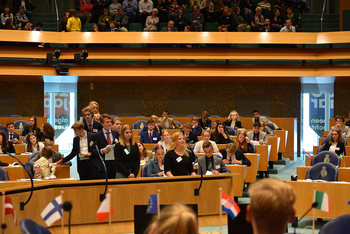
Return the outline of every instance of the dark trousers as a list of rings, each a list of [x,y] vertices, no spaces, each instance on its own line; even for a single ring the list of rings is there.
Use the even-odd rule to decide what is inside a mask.
[[[79,163],[78,169],[78,173],[80,178],[80,180],[91,180],[98,179],[99,177],[97,168],[90,159],[86,160],[81,160]]]
[[[115,161],[113,160],[109,160],[105,161],[105,164],[107,169],[108,179],[115,179],[116,177],[116,168]],[[99,171],[100,179],[105,179],[105,172],[103,171]]]

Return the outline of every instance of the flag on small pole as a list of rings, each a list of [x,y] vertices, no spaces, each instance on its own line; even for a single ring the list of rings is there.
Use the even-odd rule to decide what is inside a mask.
[[[62,234],[64,234],[64,212],[62,212],[61,224],[61,228]],[[61,198],[63,202],[63,197],[64,191],[61,191]],[[62,208],[63,210],[63,205]]]
[[[100,206],[96,214],[97,217],[100,223],[101,222],[103,221],[111,215],[115,213],[114,212],[113,208],[110,204],[110,193],[108,193],[103,201]]]
[[[62,195],[59,195],[52,201],[47,205],[41,213],[41,216],[44,220],[48,227],[49,226],[50,226],[56,221],[62,217]]]
[[[222,160],[223,156],[219,150],[218,150],[216,154],[216,156],[220,157]]]
[[[108,198],[109,202],[109,208],[110,206],[109,213],[109,234],[113,233],[111,231],[111,222],[112,220],[111,215],[112,217],[111,210],[112,210],[111,207],[112,207],[111,205],[111,201],[112,189],[109,189],[109,200]]]
[[[4,191],[2,192],[3,198],[3,224],[5,224],[5,216],[8,215],[12,215],[13,219],[14,222],[17,227],[17,220],[14,208],[12,202],[11,198],[7,196],[5,196],[5,192]]]
[[[325,211],[329,213],[330,216],[331,214],[331,207],[330,200],[327,193],[322,192],[320,191],[316,191],[315,189],[314,197],[314,201],[318,203],[318,206],[314,208],[324,211]]]
[[[240,209],[237,203],[228,195],[224,193],[221,193],[221,206],[222,210],[228,214],[231,218],[233,221],[238,214],[239,214],[240,210]]]
[[[152,214],[159,213],[158,206],[158,194],[151,194],[149,197],[148,205],[146,214]]]
[[[341,164],[341,160],[344,159],[344,152],[341,154],[340,155],[338,160],[339,162],[338,163],[340,167]]]
[[[305,158],[311,159],[311,155],[307,152],[305,152]]]

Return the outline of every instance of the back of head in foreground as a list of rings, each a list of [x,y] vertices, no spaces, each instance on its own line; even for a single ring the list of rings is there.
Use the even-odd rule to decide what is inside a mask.
[[[155,219],[149,227],[145,233],[150,234],[198,234],[198,225],[196,216],[194,212],[190,208],[183,204],[175,203],[175,204],[168,206],[161,211],[159,219]]]
[[[262,179],[250,186],[248,192],[252,202],[247,207],[247,212],[246,217],[247,221],[252,223],[254,234],[283,234],[286,230],[288,222],[293,222],[295,217],[295,211],[293,207],[296,197],[295,191],[293,190],[292,186],[280,180],[273,178],[266,179]]]

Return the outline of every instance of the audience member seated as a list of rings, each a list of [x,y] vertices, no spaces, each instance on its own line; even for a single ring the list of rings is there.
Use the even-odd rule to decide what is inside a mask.
[[[123,8],[119,8],[119,14],[117,14],[115,18],[116,26],[121,32],[126,32],[129,30],[127,30],[129,22],[129,16],[125,15],[124,12]]]
[[[218,31],[220,32],[224,32],[233,31],[234,29],[234,22],[233,17],[229,10],[229,7],[225,5],[224,10],[221,18],[221,22],[219,28],[218,26]]]
[[[154,129],[155,125],[153,120],[151,118],[147,123],[147,131],[141,131],[140,138],[139,140],[144,143],[148,143],[150,144],[159,142],[161,140],[161,136],[160,133],[155,130]]]
[[[18,135],[15,131],[14,133],[15,128],[14,123],[13,121],[8,121],[7,124],[7,130],[9,131],[6,131],[6,137],[8,141],[13,143],[14,144],[18,144],[19,142],[19,133]]]
[[[232,2],[228,5],[233,9],[237,7],[239,8],[241,4],[242,0],[235,0],[231,1]]]
[[[67,21],[67,31],[70,32],[80,32],[81,30],[81,22],[79,17],[78,17],[76,12],[75,9],[70,9],[69,13],[69,17]]]
[[[103,14],[104,12],[104,14],[100,16],[98,22],[99,30],[102,31],[106,31],[109,27],[109,22],[113,21],[112,20],[111,16],[109,16],[109,12],[108,8],[105,8]]]
[[[24,10],[24,14],[28,17],[29,20],[31,20],[31,13],[32,15],[31,11],[32,9],[31,5],[31,1],[29,0],[14,0],[13,3],[13,7],[15,10],[16,11],[22,6]]]
[[[15,26],[16,30],[21,30],[29,20],[27,16],[24,12],[24,8],[25,7],[21,6],[20,5],[18,13],[16,13],[15,18]]]
[[[63,159],[62,154],[58,152],[53,151],[53,154],[52,158],[48,161],[51,163],[55,163]],[[29,161],[29,163],[33,164],[38,160],[41,158],[42,154],[42,150],[41,150]],[[53,150],[54,144],[54,143],[48,139],[46,139],[45,142],[45,147],[51,147]],[[72,164],[72,162],[68,161],[64,164],[71,166]],[[43,143],[39,142],[40,143],[42,144]],[[43,146],[42,148],[44,148]]]
[[[188,207],[179,203],[175,203],[164,208],[161,213],[158,219],[156,215],[154,219],[145,233],[150,234],[180,233],[193,234],[198,234],[198,223],[197,218],[193,211]]]
[[[250,141],[255,141],[260,143],[258,144],[263,144],[267,145],[268,143],[267,134],[264,132],[260,131],[261,124],[259,122],[255,122],[253,125],[253,130],[247,133],[247,137],[248,137]]]
[[[158,11],[159,22],[167,22],[168,20],[167,9],[168,11],[168,6],[165,0],[157,0],[156,4],[155,2],[155,7]]]
[[[140,22],[144,25],[147,17],[152,15],[153,5],[153,1],[151,0],[140,0],[139,3],[138,7],[139,11],[138,16]]]
[[[125,11],[125,15],[129,18],[131,23],[134,23],[136,19],[137,15],[138,6],[138,2],[135,0],[124,0],[123,3],[123,10]],[[119,12],[120,14],[120,11]],[[117,18],[117,15],[116,16]]]
[[[89,103],[89,107],[91,108],[93,114],[100,114],[99,111],[99,105],[96,101],[92,101]]]
[[[192,132],[191,129],[191,124],[187,123],[185,124],[184,125],[183,130],[182,132],[184,136],[185,140],[187,144],[193,144],[197,142],[198,142],[198,138],[196,134],[197,133]]]
[[[97,122],[101,122],[100,118],[101,120],[101,115],[98,113],[96,113],[95,115],[94,113],[93,120]]]
[[[44,139],[51,139],[49,140],[54,141],[55,134],[55,130],[54,129],[49,123],[45,122],[46,123],[43,123],[40,129],[42,134],[41,137],[40,141],[43,142],[46,140]]]
[[[251,21],[252,22],[254,21],[254,17],[255,13],[256,5],[252,0],[243,0],[242,2],[241,0],[240,6],[242,14],[242,15],[244,19],[247,23],[249,25],[251,25]]]
[[[221,19],[223,15],[224,9],[224,4],[222,0],[213,0],[214,6],[215,19],[219,22],[221,22]]]
[[[162,117],[158,119],[158,125],[163,129],[178,129],[179,127],[177,123],[172,119],[174,118],[168,118],[169,114],[169,112],[167,111],[163,111],[162,116]],[[174,23],[173,21],[172,24]],[[170,22],[169,23],[170,25]]]
[[[154,115],[152,115],[151,117],[151,121],[152,119],[154,123],[154,130],[161,134],[162,136],[162,127],[158,125],[158,116]],[[144,131],[148,131],[148,129],[147,125],[141,130]]]
[[[119,8],[122,8],[122,6],[119,2],[118,4],[118,0],[113,0],[113,2],[114,3],[110,4],[109,8],[109,12],[110,16],[114,19],[116,15],[116,14],[120,13],[118,12]]]
[[[28,125],[24,127],[22,132],[22,136],[27,136],[28,133],[32,132],[36,134],[38,139],[41,139],[41,132],[39,127],[37,127],[37,120],[35,116],[31,116],[29,119],[29,125]]]
[[[179,7],[178,2],[177,0],[173,0],[173,4],[170,5],[168,11],[168,22],[172,21],[170,20],[174,21],[175,25],[178,25],[178,17],[180,6]]]
[[[219,122],[216,127],[214,132],[211,133],[211,137],[210,138],[211,140],[216,142],[216,144],[227,144],[233,142],[231,137],[229,135],[225,125],[223,122]]]
[[[44,145],[43,143],[39,141],[37,137],[34,133],[30,132],[27,136],[27,143],[25,145],[25,152],[32,152],[41,151],[43,149]]]
[[[263,27],[265,23],[265,19],[261,12],[261,8],[257,7],[259,8],[256,8],[256,13],[254,17],[254,21],[251,22],[251,31],[260,32],[258,31],[263,31]]]
[[[280,11],[278,9],[274,9],[273,13],[272,11],[271,27],[271,31],[274,32],[279,32],[283,26],[283,24],[282,20],[280,16]]]
[[[90,23],[90,21],[91,21],[94,8],[94,5],[90,3],[90,0],[86,0],[84,1],[85,3],[81,6],[80,11],[80,13],[78,15],[79,18],[87,18],[86,22],[84,23]]]
[[[201,114],[201,118],[198,121],[199,125],[202,129],[206,129],[209,130],[213,129],[212,123],[210,119],[209,118],[208,119],[209,115],[207,111],[203,111]]]
[[[276,129],[282,129],[280,128],[274,123],[266,118],[267,117],[260,116],[260,114],[258,110],[254,109],[252,112],[253,117],[252,119],[253,125],[255,122],[259,122],[259,123],[264,120],[266,122],[267,126],[271,127],[272,128],[275,130]]]
[[[44,179],[45,177],[49,177],[54,175],[56,171],[56,165],[54,164],[53,163],[50,168],[50,164],[49,161],[52,157],[54,152],[51,146],[45,146],[42,150],[42,154],[41,158],[34,163],[34,174],[33,178],[36,179]]]
[[[204,153],[203,146],[204,143],[206,142],[210,142],[212,145],[214,149],[214,152],[217,152],[218,150],[217,146],[215,142],[210,140],[210,134],[209,130],[203,130],[202,135],[203,140],[199,141],[195,144],[194,151],[192,151],[196,154],[200,153]]]
[[[254,147],[251,143],[250,145],[250,141],[245,130],[238,130],[237,135],[236,142],[235,140],[235,145],[237,150],[242,150],[244,154],[245,153],[254,153]]]
[[[264,119],[262,122],[261,120],[261,124],[260,131],[264,132],[268,135],[266,136],[272,136],[275,134],[269,129],[271,128],[267,127],[266,122]]]
[[[30,22],[27,22],[23,28],[22,30],[26,30],[31,31],[34,29],[34,25]]]
[[[99,29],[97,24],[93,24],[92,27],[92,32],[99,32]]]
[[[196,175],[193,168],[192,163],[192,153],[186,146],[184,137],[181,132],[177,132],[172,135],[168,150],[165,156],[164,161],[164,171],[166,176],[171,177],[175,176]]]
[[[152,11],[152,15],[148,16],[146,20],[144,31],[157,31],[157,26],[159,22],[159,18],[157,17],[158,11],[155,7]]]
[[[339,155],[344,154],[342,155],[346,155],[345,147],[343,138],[341,137],[341,133],[339,129],[334,129],[329,132],[333,135],[332,136],[329,141],[325,144],[322,151],[330,151],[334,152]]]
[[[202,13],[204,18],[204,23],[202,23],[203,26],[204,24],[205,23],[210,22],[214,22],[216,21],[215,17],[214,8],[214,3],[209,0],[204,0],[201,2],[200,9],[200,13]],[[193,10],[193,7],[192,8]]]
[[[34,29],[32,30],[35,31],[43,31],[42,28],[42,23],[41,22],[37,22]]]
[[[6,23],[6,20],[10,18],[13,20],[14,19],[12,14],[10,10],[10,8],[7,4],[4,8],[3,13],[1,15],[1,23],[3,27]]]
[[[309,12],[309,8],[307,6],[307,2],[303,0],[293,0],[293,6],[299,10],[301,15],[302,14],[305,13],[303,12],[307,13]]]
[[[5,132],[2,130],[0,130],[0,154],[16,153],[15,150],[14,146],[13,146],[12,142],[7,141]]]
[[[162,32],[176,32],[178,31],[176,27],[174,27],[174,21],[170,20],[168,23],[168,27],[164,27],[162,30]]]
[[[284,17],[286,13],[286,5],[284,1],[282,0],[275,0],[272,4],[272,10],[277,9],[279,9],[281,18],[285,18]]]
[[[215,120],[213,123],[213,129],[215,130],[218,124],[218,123],[222,122],[219,120]]]
[[[239,115],[237,111],[233,110],[232,110],[227,118],[228,119],[224,122],[226,126],[229,126],[235,129],[236,130],[240,128],[243,128],[243,126],[241,122],[239,120]]]
[[[241,10],[239,7],[235,7],[234,10],[235,14],[233,16],[234,21],[236,28],[237,31],[240,32],[250,32],[250,26],[244,19],[240,14]]]
[[[161,145],[156,145],[154,151],[155,149],[155,158],[151,159],[148,165],[148,177],[162,177],[165,175],[164,172],[164,155],[165,155],[163,146]]]
[[[153,160],[153,152],[149,150],[147,150],[143,143],[140,141],[135,142],[137,143],[140,155],[140,165],[144,165],[150,161],[152,158]]]
[[[192,14],[189,15],[189,19],[191,26],[191,31],[193,31],[202,32],[203,30],[204,21],[204,17],[203,14],[198,11],[198,7],[197,5],[193,5],[192,10],[193,10]],[[203,0],[205,1],[207,0]]]
[[[198,136],[200,136],[202,133],[202,129],[199,125],[198,119],[197,117],[193,117],[191,120],[192,125],[191,130]]]
[[[284,234],[286,231],[288,222],[294,222],[295,218],[295,212],[293,205],[296,199],[296,194],[291,185],[274,178],[266,178],[258,181],[250,186],[249,187],[248,191],[251,201],[247,207],[246,220],[252,223],[253,231],[254,234],[263,234],[267,233],[272,234]]]
[[[245,157],[245,156],[242,150],[236,150],[236,146],[235,143],[230,143],[226,145],[226,149],[220,149],[220,153],[222,154],[223,158],[223,162],[226,164],[237,164],[251,166],[251,163],[249,159]]]
[[[204,157],[199,157],[198,160],[203,169],[203,173],[204,175],[210,172],[215,175],[216,174],[230,174],[230,172],[221,158],[217,156],[213,156],[213,147],[211,143],[210,142],[206,142],[203,144],[203,148],[205,155]],[[203,174],[200,166],[198,166],[197,174],[199,175]]]
[[[108,8],[108,6],[105,0],[95,0],[93,8],[92,18],[92,22],[97,22],[98,17],[104,14],[103,13],[103,12],[105,8]]]
[[[65,32],[67,31],[67,27],[66,27],[69,16],[69,13],[67,12],[66,11],[63,15],[63,17],[60,23],[60,32]]]
[[[258,3],[257,7],[260,7],[262,9],[262,13],[265,19],[268,18],[270,18],[271,20],[272,17],[270,13],[271,11],[271,4],[267,2],[269,1],[267,0],[262,0],[262,1]]]
[[[164,130],[162,136],[162,141],[160,141],[156,144],[158,145],[162,145],[165,152],[167,152],[168,146],[169,148],[170,140],[171,137],[168,131],[166,130]]]
[[[4,29],[11,30],[16,30],[16,28],[13,23],[13,20],[10,18],[9,17],[6,21],[5,26],[4,24]]]
[[[115,159],[117,167],[116,178],[136,178],[138,174],[140,166],[140,156],[139,149],[137,144],[133,142],[133,138],[132,129],[129,125],[124,125],[121,131],[120,140],[115,146],[114,152],[115,156]]]
[[[122,122],[121,118],[117,117],[113,117],[115,118],[112,118],[112,130],[113,130],[120,133],[121,131],[122,126]]]
[[[335,117],[336,125],[331,127],[331,130],[338,130],[340,131],[342,136],[346,138],[350,138],[350,127],[344,125],[345,119],[343,116],[339,116],[339,115]],[[331,135],[332,131],[330,131],[328,135]]]
[[[179,10],[178,23],[177,27],[179,31],[184,31],[185,27],[187,26],[188,20],[187,15],[184,14],[184,8],[182,5]]]
[[[287,9],[287,13],[284,17],[284,23],[287,19],[291,20],[293,26],[296,28],[298,27],[299,21],[297,17],[294,13],[294,11],[292,7],[288,7]]]
[[[281,28],[280,32],[296,32],[296,30],[294,26],[292,26],[291,20],[287,19],[285,22],[285,26],[282,28]]]

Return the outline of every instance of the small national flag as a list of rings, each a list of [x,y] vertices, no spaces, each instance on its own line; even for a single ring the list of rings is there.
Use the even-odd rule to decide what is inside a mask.
[[[240,210],[240,209],[236,202],[228,195],[224,193],[222,193],[221,202],[222,211],[223,211],[229,214],[232,220],[239,214]]]
[[[105,219],[109,217],[110,214],[114,214],[114,212],[113,208],[110,204],[110,194],[108,193],[100,206],[96,214],[97,217],[100,222],[104,221]]]
[[[197,171],[198,167],[198,162],[196,161],[193,166],[193,169],[196,169]]]
[[[39,171],[41,169],[39,163],[38,165],[34,165],[33,170],[35,171]]]
[[[309,159],[311,159],[311,155],[307,152],[305,152],[305,157]]]
[[[318,206],[314,208],[324,211],[325,211],[329,213],[330,216],[331,214],[331,206],[329,198],[327,193],[326,193],[319,191],[315,191],[314,198],[314,202],[315,200],[318,204]]]
[[[220,151],[217,151],[216,157],[217,155],[218,157],[223,158],[223,156]]]
[[[343,153],[341,154],[340,155],[340,156],[338,160],[339,160],[339,164],[343,158],[344,160],[344,153]]]
[[[5,211],[5,215],[7,215],[11,214],[13,217],[14,222],[16,225],[17,227],[17,220],[14,208],[10,197],[6,196],[5,197],[5,202],[4,207]]]
[[[147,208],[147,213],[146,211],[147,214],[154,213],[152,214],[158,213],[158,194],[151,194],[149,197],[148,207]]]
[[[62,195],[59,195],[51,202],[47,205],[41,213],[41,216],[44,220],[48,227],[49,226],[50,226],[56,221],[62,217]]]

